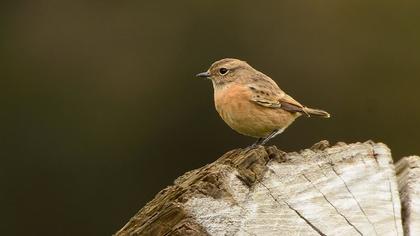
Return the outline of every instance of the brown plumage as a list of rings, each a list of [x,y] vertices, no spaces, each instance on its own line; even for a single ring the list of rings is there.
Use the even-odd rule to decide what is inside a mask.
[[[259,138],[256,144],[264,144],[270,139],[282,132],[300,115],[323,117],[327,118],[331,116],[325,111],[304,106],[280,89],[278,85],[268,76],[256,70],[244,61],[236,59],[227,58],[214,62],[207,72],[199,73],[197,77],[205,77],[211,79],[214,89],[214,99],[216,109],[224,121],[234,130],[244,135]]]

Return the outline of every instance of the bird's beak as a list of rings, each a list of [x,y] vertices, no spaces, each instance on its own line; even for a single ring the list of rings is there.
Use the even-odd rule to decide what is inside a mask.
[[[210,74],[207,70],[206,72],[199,73],[195,76],[197,77],[204,78],[209,78],[210,76]]]

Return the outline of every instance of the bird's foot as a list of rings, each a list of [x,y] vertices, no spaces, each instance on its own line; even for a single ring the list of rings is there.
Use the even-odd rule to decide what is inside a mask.
[[[247,147],[251,149],[252,149],[256,148],[260,146],[262,146],[262,145],[254,143],[255,144],[253,144],[249,146]]]
[[[246,150],[251,150],[256,148],[260,146],[263,146],[263,143],[262,145],[263,138],[259,138],[258,140],[251,145],[246,148]]]

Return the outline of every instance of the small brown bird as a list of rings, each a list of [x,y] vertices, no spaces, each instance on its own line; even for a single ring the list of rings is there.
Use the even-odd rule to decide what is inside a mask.
[[[207,71],[196,75],[198,77],[208,78],[212,81],[214,89],[214,96],[215,106],[222,119],[233,129],[239,133],[248,136],[259,138],[252,146],[263,145],[272,138],[281,133],[298,117],[302,115],[328,118],[331,116],[326,111],[305,107],[283,91],[271,78],[255,69],[245,62],[237,59],[226,58],[221,60],[214,62]]]

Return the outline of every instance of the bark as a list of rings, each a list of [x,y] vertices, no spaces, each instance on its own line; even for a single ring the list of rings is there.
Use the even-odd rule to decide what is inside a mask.
[[[230,151],[214,162],[203,167],[186,173],[175,181],[173,185],[162,190],[127,223],[116,235],[382,235],[403,235],[400,198],[395,171],[390,151],[385,144],[370,142],[349,144],[339,143],[331,147],[327,141],[321,141],[311,148],[296,152],[286,153],[273,146],[253,149],[238,149]],[[404,232],[414,235],[419,229],[415,222],[419,223],[419,161],[414,162],[409,158],[399,164],[399,181],[405,183],[402,188],[402,200],[409,199],[403,206],[405,222]],[[405,174],[411,171],[413,165],[417,167],[415,174]]]
[[[420,157],[416,156],[409,156],[411,157],[406,157],[400,160],[396,165],[397,174],[400,194],[402,205],[402,212],[404,227],[404,234],[412,236],[420,235]]]

